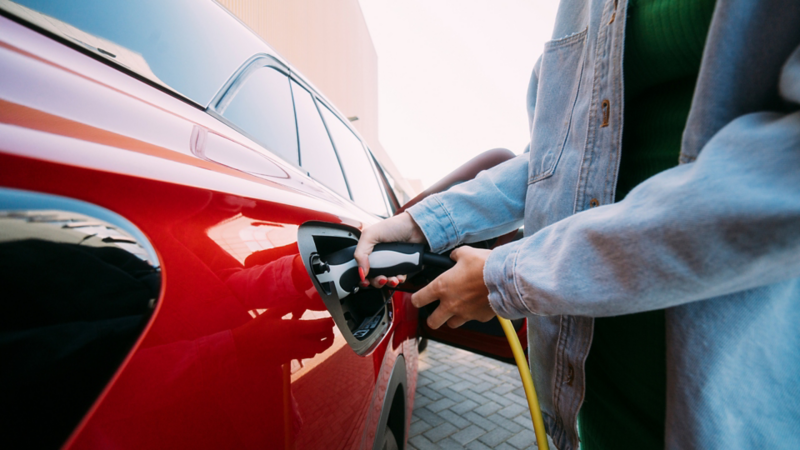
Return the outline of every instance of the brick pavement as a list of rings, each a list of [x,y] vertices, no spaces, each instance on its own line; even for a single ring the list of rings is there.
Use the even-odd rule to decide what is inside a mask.
[[[435,342],[429,342],[427,350],[420,355],[418,384],[415,396],[414,409],[407,448],[420,450],[437,449],[487,449],[512,450],[537,448],[527,404],[517,367]],[[556,449],[550,442],[551,449]]]

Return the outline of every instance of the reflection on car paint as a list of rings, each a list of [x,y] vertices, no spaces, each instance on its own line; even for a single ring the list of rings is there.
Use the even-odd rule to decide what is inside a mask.
[[[153,310],[160,291],[161,277],[157,258],[132,224],[111,212],[90,204],[52,195],[0,188],[0,283],[4,290],[0,318],[0,352],[3,356],[2,382],[0,388],[4,409],[15,413],[4,421],[4,443],[51,447],[62,443],[93,403],[138,338]],[[36,432],[43,422],[48,424],[48,433]]]

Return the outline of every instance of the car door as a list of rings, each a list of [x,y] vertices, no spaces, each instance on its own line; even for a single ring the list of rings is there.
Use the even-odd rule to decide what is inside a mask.
[[[300,157],[308,148],[330,148],[329,162],[348,147],[366,154],[358,137],[331,140],[328,130],[337,121],[353,134],[333,108],[326,123],[315,98],[317,137],[296,126],[293,90],[284,67],[276,58],[258,53],[259,67],[262,86],[241,86],[242,100],[258,100],[225,117],[225,108],[210,110],[146,77],[136,77],[96,53],[113,47],[50,17],[24,10],[42,23],[81,36],[83,41],[57,40],[20,18],[0,17],[4,76],[0,85],[0,167],[0,225],[5,287],[13,288],[4,299],[3,354],[16,353],[3,368],[4,392],[17,391],[7,407],[16,417],[1,426],[11,447],[119,448],[359,448],[369,446],[377,428],[390,375],[414,334],[405,327],[405,303],[390,303],[383,293],[370,293],[351,305],[338,305],[338,323],[313,286],[299,253],[298,232],[305,223],[321,224],[345,234],[317,238],[322,247],[357,238],[358,231],[379,218],[370,211],[370,197],[351,197],[342,167],[327,163],[310,179],[312,151],[302,167]],[[212,2],[202,2],[169,17],[177,24],[197,24],[205,36],[225,25],[233,42],[226,42],[225,54],[237,54],[249,47],[236,40],[244,29]],[[197,34],[186,32],[180,46],[161,45],[157,32],[131,42],[147,42],[165,66],[202,62],[208,48],[196,49]],[[145,25],[165,20],[160,1],[123,4],[132,8],[143,5],[137,25],[119,31],[135,35]],[[116,281],[137,289],[119,311],[113,308]],[[49,242],[36,253],[18,245],[19,236]],[[34,357],[37,347],[16,344],[46,340],[51,359]],[[116,3],[95,2],[109,20],[125,16],[115,12]],[[87,11],[48,3],[79,18]],[[35,327],[16,321],[21,310]],[[119,45],[115,54],[135,55]],[[219,72],[219,60],[204,73]],[[234,109],[235,97],[221,97]],[[101,47],[86,51],[86,40]],[[41,235],[24,233],[33,226]],[[51,327],[39,334],[38,325]]]

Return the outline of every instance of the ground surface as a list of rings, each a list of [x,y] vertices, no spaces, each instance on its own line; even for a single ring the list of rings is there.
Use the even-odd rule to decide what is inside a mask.
[[[431,341],[426,351],[419,356],[419,377],[407,449],[521,449],[536,448],[530,415],[517,368],[514,366]]]

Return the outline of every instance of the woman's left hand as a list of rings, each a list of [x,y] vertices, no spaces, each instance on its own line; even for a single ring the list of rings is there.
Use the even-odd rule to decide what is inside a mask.
[[[445,323],[452,328],[456,328],[471,320],[477,320],[485,322],[493,318],[496,314],[489,304],[488,297],[489,292],[484,282],[483,273],[485,262],[491,251],[464,246],[453,250],[450,256],[456,262],[455,266],[438,277],[426,287],[412,295],[412,304],[419,308],[439,299],[441,303],[432,314],[428,317],[427,322],[432,329],[436,329]]]

